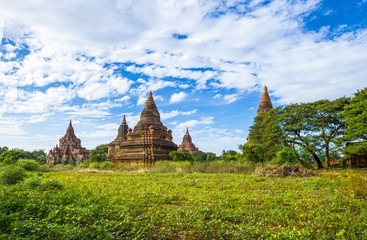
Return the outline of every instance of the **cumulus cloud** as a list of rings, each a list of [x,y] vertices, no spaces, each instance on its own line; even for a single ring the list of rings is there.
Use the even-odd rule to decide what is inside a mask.
[[[164,120],[168,119],[173,118],[180,115],[184,115],[188,116],[193,114],[197,112],[197,109],[193,109],[195,110],[184,112],[186,111],[173,110],[169,112],[167,112],[161,111],[160,115],[162,120]]]
[[[175,93],[171,96],[170,101],[170,103],[177,103],[183,101],[187,96],[187,94],[181,91],[182,92],[176,93]]]

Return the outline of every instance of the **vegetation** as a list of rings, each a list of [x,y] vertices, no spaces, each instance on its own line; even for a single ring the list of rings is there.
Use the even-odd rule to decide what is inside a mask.
[[[249,142],[241,147],[243,152],[242,155],[245,160],[255,162],[267,162],[275,161],[285,162],[279,157],[287,155],[285,151],[291,152],[288,147],[294,148],[293,163],[300,162],[305,165],[315,163],[319,169],[324,167],[329,168],[331,158],[334,157],[340,158],[340,151],[349,154],[367,154],[367,107],[367,87],[363,91],[358,91],[352,99],[343,97],[332,101],[324,100],[308,103],[293,104],[281,106],[261,115],[256,117],[253,125],[250,129]],[[353,143],[344,148],[346,141],[354,141]]]
[[[31,159],[35,160],[40,164],[45,164],[46,162],[46,153],[42,150],[35,150],[31,152],[22,150],[23,149],[13,149],[9,150],[8,147],[4,146],[6,147],[0,147],[0,162],[1,162],[6,165],[13,164],[14,164],[20,159]]]
[[[350,105],[346,106],[342,116],[345,116],[347,125],[346,134],[339,139],[342,143],[346,141],[351,141],[355,143],[349,145],[345,147],[344,152],[348,154],[356,154],[367,153],[367,88],[357,92],[352,99]]]
[[[40,175],[34,172],[26,181],[13,185],[0,185],[0,239],[7,239],[365,239],[367,235],[367,181],[365,172],[345,170],[324,172],[317,176],[298,178],[270,178],[239,174],[225,174],[143,173],[139,174],[121,173],[56,172]]]
[[[9,165],[1,169],[0,170],[0,182],[7,185],[12,185],[22,181],[26,176],[26,171],[21,167],[19,166]]]

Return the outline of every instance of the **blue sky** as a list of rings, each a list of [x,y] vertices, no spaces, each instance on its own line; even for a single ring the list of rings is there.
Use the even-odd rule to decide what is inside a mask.
[[[179,145],[188,125],[194,144],[202,150],[219,154],[223,148],[237,150],[237,146],[244,143],[258,106],[263,85],[267,84],[274,106],[296,102],[304,102],[350,96],[359,89],[366,87],[367,65],[367,0],[361,0],[251,0],[243,1],[193,0],[183,1],[119,0],[89,1],[85,0],[45,1],[0,0],[0,146],[16,147],[28,150],[37,149],[49,150],[65,133],[69,119],[72,119],[76,134],[82,141],[82,145],[90,149],[113,140],[125,113],[129,126],[133,128],[137,122],[149,91],[153,92],[163,123],[173,131],[174,142]]]

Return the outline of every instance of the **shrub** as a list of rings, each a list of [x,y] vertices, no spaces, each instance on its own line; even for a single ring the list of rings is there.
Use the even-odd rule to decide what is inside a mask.
[[[12,221],[11,217],[5,214],[1,213],[0,214],[0,233],[3,232],[5,232],[10,226]]]
[[[249,143],[243,145],[243,154],[244,158],[246,161],[255,162],[265,162],[266,159],[264,146],[260,144],[255,144]]]
[[[60,180],[55,179],[51,179],[49,180],[48,180],[44,182],[40,185],[40,189],[44,191],[51,190],[59,190],[63,189],[63,185],[58,181]]]
[[[102,170],[110,170],[115,168],[115,167],[112,163],[108,162],[103,162],[99,164],[99,168]]]
[[[40,166],[39,171],[44,172],[50,172],[52,167],[52,165],[44,164]]]
[[[24,168],[25,170],[30,171],[34,171],[38,170],[40,166],[39,167],[39,163],[35,160],[27,159],[20,159],[15,163],[18,165]]]
[[[35,177],[32,177],[28,179],[25,180],[25,184],[29,187],[31,188],[35,188],[41,185],[42,181],[42,177],[38,176],[33,176]]]
[[[100,164],[97,162],[93,162],[89,164],[89,168],[98,169],[100,169]]]
[[[284,147],[284,148],[276,153],[276,158],[275,162],[277,165],[290,164],[294,164],[299,162],[299,157],[297,153],[294,148],[288,147]]]
[[[16,184],[24,179],[26,175],[25,169],[19,166],[15,165],[10,165],[3,168],[0,173],[0,182],[4,184],[9,185]]]

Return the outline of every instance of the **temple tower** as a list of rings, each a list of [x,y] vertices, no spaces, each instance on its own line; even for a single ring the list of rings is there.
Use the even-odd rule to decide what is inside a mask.
[[[270,111],[273,107],[269,96],[267,86],[264,86],[263,91],[263,93],[260,102],[259,107],[257,111],[257,116],[258,116],[263,113]]]
[[[51,150],[50,150],[48,155],[46,159],[48,164],[60,164],[65,161],[72,162],[81,163],[90,156],[89,150],[87,150],[81,146],[81,140],[75,135],[71,120],[65,134],[59,141],[59,146],[57,145]]]
[[[133,130],[129,128],[126,135],[126,140],[122,141],[118,144],[118,152],[114,155],[109,153],[107,160],[113,162],[115,165],[119,165],[133,163],[139,163],[148,166],[152,166],[156,160],[170,160],[169,152],[177,150],[177,145],[172,142],[172,131],[167,129],[160,120],[160,115],[153,98],[152,92],[150,92],[140,117],[140,120]]]
[[[185,150],[189,151],[191,153],[198,151],[199,151],[197,147],[192,143],[192,139],[190,135],[187,126],[186,133],[183,138],[181,145],[179,145],[178,151]]]
[[[127,140],[126,136],[128,132],[128,125],[126,121],[125,114],[123,117],[123,120],[119,127],[117,136],[115,139],[115,140],[108,144],[108,158],[111,159],[120,151],[120,144]]]

